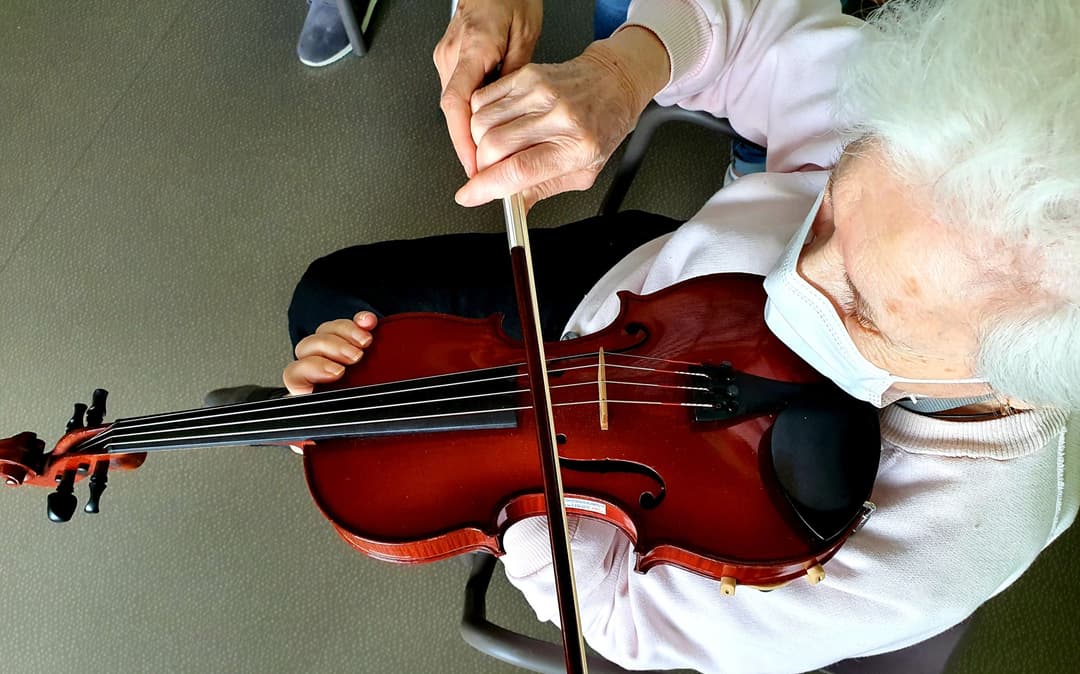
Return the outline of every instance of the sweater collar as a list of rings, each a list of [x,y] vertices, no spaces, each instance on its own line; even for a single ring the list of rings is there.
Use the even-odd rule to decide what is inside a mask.
[[[1065,428],[1067,416],[1064,412],[1051,408],[1036,409],[999,418],[973,422],[955,421],[918,414],[897,405],[890,405],[880,412],[882,440],[903,450],[914,453],[956,457],[989,458],[1002,460],[1016,458],[1035,453],[1046,446],[1054,436],[1060,435]]]

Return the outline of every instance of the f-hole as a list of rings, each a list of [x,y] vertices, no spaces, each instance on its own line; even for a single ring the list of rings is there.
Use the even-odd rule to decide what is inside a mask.
[[[645,509],[653,509],[660,505],[666,495],[666,485],[661,475],[651,467],[637,462],[619,459],[572,459],[562,458],[559,463],[565,469],[591,473],[626,473],[644,476],[654,481],[657,486],[656,492],[644,491],[639,495],[638,501],[640,506]]]

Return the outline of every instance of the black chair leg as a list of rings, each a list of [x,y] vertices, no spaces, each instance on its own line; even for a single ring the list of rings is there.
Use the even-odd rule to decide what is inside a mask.
[[[360,24],[364,17],[363,13],[358,20],[356,9],[357,4],[363,8],[365,13],[375,4],[376,0],[369,0],[369,2],[358,2],[354,0],[337,0],[337,5],[355,56],[364,56],[367,52],[367,45]]]

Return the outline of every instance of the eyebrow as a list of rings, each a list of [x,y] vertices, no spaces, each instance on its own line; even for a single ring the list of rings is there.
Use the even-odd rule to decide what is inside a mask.
[[[877,324],[873,316],[873,312],[863,296],[856,287],[845,270],[844,273],[844,280],[850,291],[852,293],[854,313],[863,320],[877,328]]]
[[[829,176],[826,186],[827,195],[830,203],[833,203],[834,185],[840,178],[843,172],[842,167],[845,158],[849,156],[845,151],[841,155]]]
[[[850,162],[850,158],[854,155],[848,150],[855,144],[853,143],[844,149],[837,161],[830,176],[829,187],[830,198],[832,195],[832,184],[841,178],[844,173],[846,173],[845,168],[846,164]]]

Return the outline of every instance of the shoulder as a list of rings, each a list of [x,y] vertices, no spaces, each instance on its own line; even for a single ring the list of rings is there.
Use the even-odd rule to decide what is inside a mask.
[[[827,170],[793,173],[759,173],[746,175],[718,192],[690,219],[679,228],[655,254],[643,285],[645,292],[651,292],[689,278],[715,273],[741,272],[764,276],[770,271],[795,232],[806,217],[827,181]]]
[[[1011,583],[1051,541],[1060,506],[1064,416],[1038,411],[1029,416],[974,423],[944,422],[890,410],[882,413],[883,457],[871,499],[879,508],[867,526],[845,546],[830,565],[839,573],[845,565],[862,568],[869,564],[883,575],[873,582],[887,593],[908,593],[928,603],[949,595],[955,602],[974,601],[973,608]],[[904,424],[918,424],[918,432]],[[916,417],[915,422],[900,415]]]

